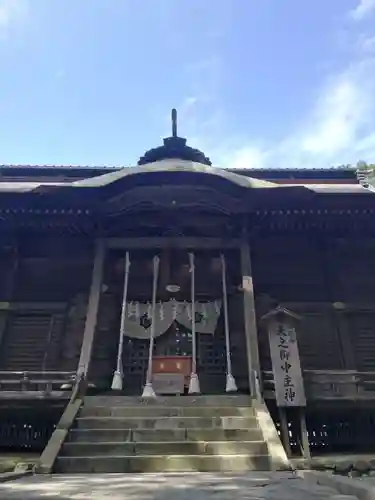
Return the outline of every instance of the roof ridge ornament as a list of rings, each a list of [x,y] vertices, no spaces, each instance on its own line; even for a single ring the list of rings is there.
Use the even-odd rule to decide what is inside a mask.
[[[177,125],[177,112],[176,108],[172,108],[171,113],[172,135],[169,137],[163,139],[163,145],[149,150],[138,160],[138,165],[143,165],[165,160],[180,160],[189,161],[202,164],[208,166],[212,166],[210,159],[204,155],[204,153],[197,149],[191,147],[186,144],[186,138],[180,137],[178,136]]]
[[[174,107],[171,111],[172,130],[172,137],[177,137],[177,111]]]

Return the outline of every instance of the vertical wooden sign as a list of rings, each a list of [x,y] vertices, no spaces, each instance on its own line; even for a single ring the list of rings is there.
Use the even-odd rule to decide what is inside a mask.
[[[279,410],[282,439],[288,456],[291,456],[291,448],[288,417],[288,408],[299,408],[301,440],[301,450],[305,458],[310,458],[310,451],[305,416],[306,399],[305,394],[301,367],[296,332],[296,325],[300,317],[283,308],[279,307],[265,315],[262,319],[267,326],[274,381],[276,401]]]
[[[306,407],[306,401],[296,333],[295,322],[298,317],[292,313],[284,309],[278,308],[264,316],[263,320],[267,322],[269,339],[270,350],[275,387],[276,402],[278,407]]]

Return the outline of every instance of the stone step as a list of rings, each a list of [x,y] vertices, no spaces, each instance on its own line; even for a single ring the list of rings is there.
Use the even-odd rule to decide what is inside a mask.
[[[113,428],[146,429],[177,429],[181,428],[186,429],[200,428],[213,429],[245,429],[257,427],[257,422],[255,417],[223,417],[217,416],[215,417],[193,417],[147,418],[129,417],[125,418],[121,417],[80,417],[76,420],[78,429],[109,429]]]
[[[62,449],[61,456],[102,456],[107,455],[112,457],[116,456],[147,455],[202,455],[231,455],[244,454],[267,455],[267,446],[265,442],[261,441],[255,441],[239,442],[241,441],[206,442],[202,441],[160,442],[154,442],[126,442],[78,443],[66,443]]]
[[[69,432],[68,439],[69,442],[119,442],[132,441],[139,442],[162,441],[182,441],[186,440],[197,441],[262,441],[262,434],[259,428],[241,429],[175,429],[163,430],[143,429],[119,429],[74,429]]]
[[[250,471],[267,471],[271,469],[270,461],[268,455],[262,455],[237,454],[233,455],[154,455],[132,456],[127,455],[114,457],[102,456],[93,456],[59,457],[56,463],[55,473],[145,473],[150,472],[154,473],[159,472],[211,472],[224,471],[228,472],[235,471],[239,472]]]
[[[252,407],[252,398],[247,395],[220,395],[206,396],[202,395],[190,396],[159,396],[156,398],[149,398],[145,399],[140,397],[109,395],[104,395],[100,396],[86,396],[84,399],[84,406],[87,407],[109,406],[107,407],[120,406],[170,406],[174,407],[191,406],[233,406]]]
[[[152,417],[171,417],[175,416],[186,417],[195,417],[233,416],[240,416],[251,417],[255,416],[253,407],[227,406],[222,407],[202,406],[181,407],[165,406],[103,406],[85,406],[81,409],[80,416],[83,417]]]

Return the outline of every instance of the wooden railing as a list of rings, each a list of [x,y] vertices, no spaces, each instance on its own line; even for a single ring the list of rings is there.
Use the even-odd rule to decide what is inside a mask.
[[[66,397],[69,397],[76,385],[77,376],[76,372],[44,371],[0,371],[0,398],[9,396],[11,394],[16,396],[17,394],[30,395],[46,396],[59,393],[63,396],[66,392]]]
[[[367,372],[336,370],[303,370],[304,383],[307,400],[366,400],[375,399],[375,372]],[[275,399],[274,380],[272,371],[262,371],[262,378],[263,395],[265,399]]]

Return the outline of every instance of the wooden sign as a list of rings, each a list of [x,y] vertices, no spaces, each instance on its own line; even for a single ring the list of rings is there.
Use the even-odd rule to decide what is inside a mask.
[[[269,323],[269,340],[274,378],[276,399],[277,405],[281,407],[302,407],[306,406],[306,401],[302,374],[295,327],[277,320]]]
[[[268,330],[270,350],[275,388],[276,402],[278,407],[302,407],[306,406],[306,401],[296,333],[296,326],[300,320],[299,316],[282,307],[279,306],[275,309],[270,311],[261,318],[261,322],[265,324]]]

